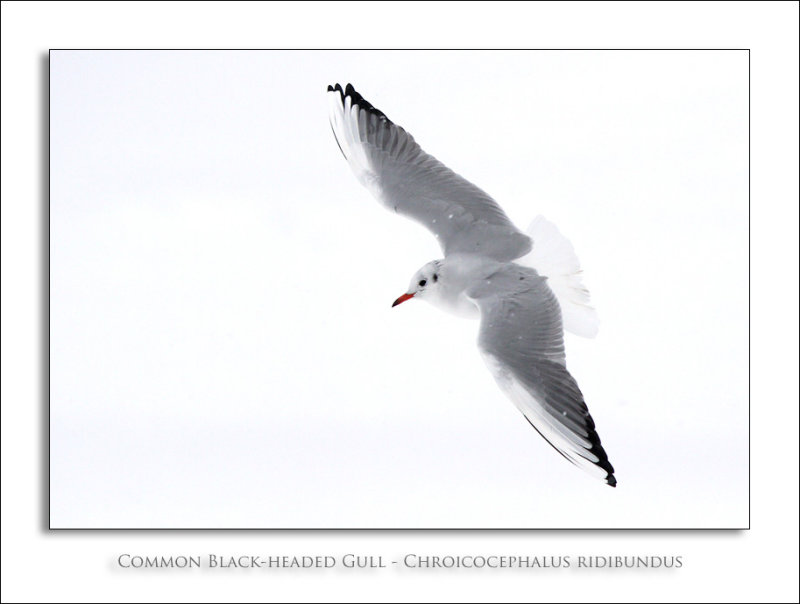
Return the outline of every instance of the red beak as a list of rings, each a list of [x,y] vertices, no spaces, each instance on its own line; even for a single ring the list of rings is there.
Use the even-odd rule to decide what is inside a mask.
[[[393,302],[392,307],[394,307],[414,297],[414,293],[407,293],[402,295]]]

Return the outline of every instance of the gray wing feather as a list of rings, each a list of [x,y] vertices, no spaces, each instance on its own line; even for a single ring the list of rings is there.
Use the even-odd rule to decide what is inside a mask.
[[[602,478],[611,486],[616,486],[613,468],[602,446],[593,421],[577,383],[566,368],[561,317],[558,301],[548,286],[546,278],[539,276],[536,270],[509,263],[470,288],[467,293],[481,309],[479,346],[497,382],[515,403],[531,424],[557,451],[574,464]]]
[[[418,221],[434,233],[446,255],[457,253],[479,254],[496,260],[505,261],[520,257],[531,250],[531,239],[515,227],[497,203],[483,191],[422,150],[411,135],[376,109],[348,84],[344,90],[338,85],[328,87],[331,126],[340,149],[360,181],[389,209]]]

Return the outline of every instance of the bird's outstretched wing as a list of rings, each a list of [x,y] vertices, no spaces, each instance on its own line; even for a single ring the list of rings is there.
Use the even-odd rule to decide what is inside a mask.
[[[479,347],[498,384],[512,400],[530,423],[563,457],[615,487],[614,470],[603,447],[578,385],[566,368],[561,316],[558,302],[547,284],[547,280],[533,269],[507,263],[495,273],[471,287],[466,293],[479,306],[481,313]]]
[[[388,208],[418,221],[434,233],[446,255],[457,253],[475,253],[500,261],[510,261],[527,253],[531,248],[531,239],[516,228],[496,202],[484,192],[423,151],[410,134],[387,118],[385,114],[371,105],[349,83],[344,90],[337,84],[328,88],[330,122],[339,147],[360,182]]]

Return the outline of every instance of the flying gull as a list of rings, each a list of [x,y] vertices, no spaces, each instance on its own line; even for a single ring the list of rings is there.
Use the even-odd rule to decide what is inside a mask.
[[[344,89],[338,84],[328,87],[330,123],[338,146],[359,181],[388,209],[418,221],[432,232],[444,251],[444,258],[428,262],[413,276],[408,291],[395,300],[392,307],[411,299],[422,299],[456,315],[480,317],[478,347],[496,381],[538,433],[567,460],[615,487],[614,469],[610,463],[578,385],[566,367],[563,329],[589,338],[597,334],[597,318],[580,279],[580,266],[571,244],[552,224],[539,215],[525,234],[515,227],[498,204],[486,193],[422,150],[413,137],[362,97],[349,83]]]

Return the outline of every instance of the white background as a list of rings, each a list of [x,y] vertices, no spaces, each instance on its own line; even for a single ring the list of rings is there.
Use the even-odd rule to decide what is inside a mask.
[[[537,52],[52,52],[51,61],[51,517],[53,527],[530,527],[739,528],[747,526],[747,51]],[[620,481],[614,491],[572,469],[538,436],[497,388],[475,348],[477,322],[449,317],[418,301],[390,309],[418,267],[441,254],[431,234],[381,209],[350,173],[327,126],[325,84],[346,77],[427,149],[493,194],[521,226],[540,212],[561,226],[576,245],[603,324],[597,342],[567,341],[569,366],[581,385]]]
[[[786,276],[795,279],[796,267],[786,263],[796,262],[796,254],[792,252],[781,252],[781,247],[769,248],[776,243],[785,245],[796,240],[790,231],[781,236],[781,231],[786,225],[796,225],[796,220],[791,216],[786,217],[787,210],[796,213],[796,178],[788,184],[794,188],[763,191],[757,196],[763,208],[774,207],[768,223],[764,222],[764,214],[759,214],[759,208],[754,208],[754,242],[758,231],[766,225],[769,227],[770,240],[762,240],[764,248],[769,251],[772,264],[778,271],[769,273],[767,265],[761,262],[761,257],[754,246],[754,269],[758,263],[760,271],[754,270],[754,292],[758,292],[762,276],[766,276],[772,282],[769,294],[769,307],[762,307],[762,314],[768,310],[770,314],[763,320],[775,322],[763,329],[757,328],[759,323],[754,323],[753,351],[769,351],[769,374],[761,372],[760,357],[754,355],[753,402],[754,402],[753,428],[756,437],[765,436],[768,433],[761,431],[761,426],[769,426],[770,433],[781,429],[781,426],[789,426],[786,434],[770,441],[754,441],[754,467],[757,471],[753,473],[753,497],[755,507],[760,501],[760,493],[769,493],[770,509],[769,516],[764,513],[765,509],[761,507],[761,516],[756,515],[758,508],[754,507],[754,530],[743,535],[695,535],[693,540],[688,541],[684,534],[661,535],[659,540],[648,534],[620,534],[586,535],[585,534],[553,535],[553,534],[532,536],[530,535],[496,535],[496,534],[442,536],[406,534],[393,538],[372,534],[359,537],[361,547],[389,549],[388,554],[415,546],[447,548],[451,552],[463,549],[467,546],[484,548],[533,547],[535,545],[538,550],[547,549],[553,554],[553,548],[591,548],[591,554],[609,551],[609,547],[619,554],[621,550],[641,552],[643,547],[663,550],[666,547],[694,553],[694,561],[690,571],[688,568],[680,577],[673,577],[674,582],[664,584],[664,588],[658,591],[667,598],[684,584],[689,577],[698,580],[693,584],[695,597],[720,598],[721,590],[727,589],[731,583],[721,584],[709,580],[714,573],[725,573],[725,577],[736,573],[732,569],[744,569],[748,564],[755,564],[755,551],[764,557],[762,572],[768,568],[779,576],[783,568],[784,576],[791,576],[791,572],[784,570],[796,568],[796,559],[792,560],[788,552],[796,551],[796,548],[784,538],[774,541],[772,546],[768,540],[768,527],[773,526],[771,523],[781,522],[781,535],[796,535],[796,521],[793,515],[784,514],[783,511],[792,512],[793,501],[796,501],[796,442],[794,427],[796,425],[796,391],[788,392],[775,385],[773,380],[771,390],[762,391],[766,375],[793,375],[793,368],[796,365],[796,350],[790,341],[788,346],[784,335],[773,341],[763,339],[767,333],[789,334],[792,339],[796,333],[796,288],[788,287],[789,295],[782,298],[780,289],[785,283]],[[26,327],[32,330],[37,323],[36,304],[29,300],[24,306],[19,306],[16,300],[8,299],[9,283],[14,283],[14,291],[25,291],[27,282],[31,288],[38,282],[35,276],[35,254],[32,256],[32,263],[26,267],[17,261],[19,254],[28,249],[41,251],[35,246],[35,241],[13,237],[27,234],[28,236],[38,233],[39,224],[32,213],[37,207],[35,194],[27,194],[23,185],[10,191],[9,182],[11,176],[28,174],[27,182],[36,182],[36,162],[31,162],[36,156],[32,146],[37,140],[29,135],[27,140],[15,141],[14,155],[10,155],[7,128],[4,127],[3,158],[4,159],[3,201],[11,199],[29,200],[12,206],[21,212],[13,217],[7,214],[9,204],[4,202],[3,283],[4,342],[3,343],[4,380],[3,380],[4,417],[4,565],[9,558],[6,549],[11,543],[16,543],[16,554],[11,560],[31,560],[44,554],[56,557],[62,565],[56,572],[70,572],[77,585],[78,570],[93,572],[109,565],[113,553],[124,547],[155,547],[155,544],[160,543],[159,548],[168,547],[171,542],[173,548],[185,547],[192,542],[194,547],[208,547],[206,540],[211,538],[203,535],[193,535],[180,540],[176,536],[160,535],[157,537],[142,535],[134,536],[133,534],[120,539],[119,535],[104,535],[102,538],[82,537],[84,556],[82,565],[79,555],[70,554],[71,558],[68,563],[63,557],[67,553],[76,551],[76,542],[63,537],[47,537],[44,541],[42,536],[33,541],[19,541],[26,530],[41,524],[41,512],[32,504],[24,505],[23,501],[8,501],[9,484],[16,494],[28,492],[39,484],[36,472],[41,466],[35,465],[32,468],[18,463],[19,459],[34,458],[42,452],[36,448],[34,436],[41,436],[37,431],[42,425],[28,418],[24,409],[36,409],[35,393],[28,394],[30,385],[36,384],[36,357],[32,344],[40,344],[41,340],[17,339],[13,343],[13,349],[9,348],[8,320],[12,315],[23,337]],[[415,232],[415,225],[401,225],[394,217],[380,215],[379,208],[370,205],[369,200],[354,184],[346,179],[350,177],[342,161],[335,156],[320,168],[320,177],[323,176],[333,184],[325,190],[332,195],[331,200],[340,202],[337,207],[343,207],[343,203],[357,216],[364,212],[370,217],[366,218],[356,218],[347,225],[360,229],[359,239],[354,245],[361,255],[353,267],[359,268],[368,260],[374,262],[382,271],[377,279],[383,280],[387,273],[393,276],[395,272],[400,275],[400,287],[403,288],[408,277],[418,264],[423,263],[435,250],[430,248],[430,242],[425,243],[425,233]],[[401,123],[407,124],[426,148],[436,153],[446,162],[482,185],[500,199],[513,218],[522,224],[529,218],[527,199],[513,199],[520,196],[511,194],[508,189],[515,186],[512,182],[498,184],[491,182],[493,170],[488,170],[485,159],[470,157],[476,155],[475,150],[488,148],[490,144],[479,141],[467,145],[454,145],[447,141],[452,140],[452,126],[440,128],[447,114],[434,114],[426,119],[431,120],[431,128],[424,123],[425,115],[415,116],[412,104],[404,104],[393,111],[386,103],[371,95],[373,100],[391,116]],[[782,142],[780,133],[796,133],[796,113],[788,110],[796,106],[796,64],[785,66],[785,73],[782,70],[769,72],[776,69],[775,56],[771,62],[754,63],[760,67],[758,72],[760,79],[754,74],[754,115],[758,107],[764,107],[767,100],[759,97],[769,91],[769,113],[758,113],[762,120],[780,115],[782,120],[795,120],[789,122],[781,121],[779,127],[772,128],[777,137],[771,138],[769,147],[773,149]],[[551,197],[554,195],[563,195],[564,182],[554,179],[552,189],[535,189],[534,192],[543,198],[541,205],[532,211],[541,211],[558,222],[567,231],[578,247],[582,260],[589,275],[594,277],[587,282],[592,287],[598,307],[605,308],[604,300],[608,297],[606,285],[599,281],[593,255],[587,256],[582,246],[590,245],[593,252],[598,248],[598,235],[592,235],[597,229],[581,226],[580,221],[566,213],[559,215],[557,212],[565,200]],[[430,333],[433,328],[446,335],[452,332],[454,335],[466,332],[465,324],[452,324],[458,327],[444,325],[444,321],[430,318],[435,312],[421,305],[411,306],[405,314],[398,314],[404,307],[388,316],[391,320],[381,323],[387,325],[387,329],[397,329],[389,334],[379,333],[372,329],[369,351],[383,350],[385,354],[391,352],[391,334],[402,334],[402,337],[410,339],[414,335],[413,329],[424,333]],[[594,388],[596,392],[603,392],[603,384],[591,386],[591,375],[596,369],[591,368],[596,361],[592,356],[599,354],[598,347],[615,345],[618,346],[619,342],[603,343],[610,321],[613,324],[613,311],[610,317],[604,310],[603,336],[595,342],[570,342],[570,365],[584,386],[584,390],[590,392]],[[796,165],[796,139],[785,140],[787,150],[775,157],[771,154],[769,163],[761,156],[754,154],[754,185],[758,181],[761,184],[769,183],[773,187],[781,182],[780,177],[788,174],[796,174],[794,166]],[[606,403],[603,412],[590,400],[595,417],[599,420],[600,432],[612,453],[612,458],[620,466],[620,457],[627,456],[632,459],[633,467],[647,462],[624,452],[625,446],[620,445],[621,450],[615,458],[611,442],[619,442],[615,428],[621,424],[610,420],[609,417],[614,418],[613,408],[624,408],[629,416],[631,401],[626,408],[619,399]],[[345,546],[342,540],[345,536],[280,535],[280,537],[270,537],[271,546],[284,548],[284,551],[301,551],[321,547],[334,552]],[[544,447],[538,448],[542,455],[531,455],[526,464],[536,463],[541,472],[553,472],[546,475],[563,482],[554,483],[542,480],[543,485],[566,484],[573,491],[597,486],[592,483],[579,482],[584,476],[574,472],[574,480],[566,478],[572,470],[568,467],[558,467],[557,458],[547,465],[545,453],[549,453]],[[8,69],[10,52],[3,52],[4,94],[12,87],[14,90],[23,88],[25,83],[32,89],[37,83],[37,58],[33,53],[26,65],[20,65],[17,69]],[[468,435],[478,441],[478,438],[486,439],[485,434],[492,429],[486,424],[508,420],[507,426],[514,426],[514,418],[510,412],[504,417],[499,414],[505,402],[490,388],[491,382],[487,379],[486,391],[491,397],[494,404],[486,412],[482,427],[488,431]],[[360,301],[365,304],[374,299],[376,304],[383,302],[386,293],[376,281],[363,285],[359,279],[354,284],[349,279],[344,281],[350,289],[364,285],[363,295],[354,292],[349,296],[352,300],[345,299],[345,302]],[[692,375],[702,375],[697,365],[704,362],[702,343],[693,342],[685,347],[688,370]],[[224,535],[217,538],[215,547],[246,547],[249,542],[252,545],[263,540],[257,536],[236,538]],[[644,576],[629,578],[625,583],[616,583],[615,597],[622,599],[636,597],[637,581],[644,581]],[[16,106],[18,108],[16,123],[33,127],[38,117],[35,99],[27,102],[27,114],[21,108],[26,106]],[[775,425],[775,412],[770,413],[769,417],[759,416],[759,409],[755,405],[757,401],[762,401],[762,406],[776,404],[775,401],[786,400],[790,406],[778,411],[783,415],[779,426]],[[511,579],[505,578],[503,596],[516,599],[527,597],[525,592],[514,593],[518,581],[523,581],[522,575]],[[324,224],[326,229],[320,229],[320,238],[329,237],[336,242],[340,233],[329,226],[331,220],[336,220],[344,210],[331,213]],[[420,583],[432,581],[433,577],[417,577],[413,579],[401,579],[397,577],[389,579],[397,583],[399,589],[413,589],[419,580]],[[397,388],[406,388],[405,392],[414,394],[415,382],[407,373],[399,373],[397,383],[392,383]],[[177,585],[174,579],[170,582],[168,577],[157,577],[146,581],[131,583],[131,589],[145,589],[158,583],[169,582],[170,585]],[[224,230],[226,226],[214,220],[214,215],[205,215],[210,220],[205,224],[194,225],[200,232],[198,239],[203,239],[202,229]],[[497,581],[484,581],[469,590],[474,597],[490,593],[482,590],[497,587]],[[665,39],[665,46],[691,46],[691,37],[670,37]],[[217,302],[224,299],[206,284],[198,293],[202,297],[205,294],[205,299]],[[578,591],[590,587],[583,581],[587,580],[586,576],[570,581],[575,588],[573,595],[565,597],[580,597],[579,593],[590,594]],[[433,352],[427,346],[412,358],[417,360],[422,371],[431,364],[422,356]],[[146,367],[148,363],[158,363],[159,346],[152,347],[151,358],[139,359],[139,363]],[[96,363],[110,365],[114,359],[114,346],[110,347],[108,355],[98,355]],[[457,428],[452,414],[444,414],[441,410],[436,413],[441,413],[441,417],[435,417],[434,420]],[[328,309],[345,309],[349,305],[334,296],[329,299]],[[725,46],[747,46],[747,37],[726,39]],[[230,490],[230,485],[237,485],[241,482],[236,480],[235,473],[241,470],[232,467],[233,474],[227,484],[220,486],[220,490]],[[428,459],[433,468],[426,468],[429,476],[440,470],[441,459]],[[780,94],[767,87],[767,84],[786,83],[788,91]],[[477,127],[468,130],[481,136],[487,136],[494,141],[497,133],[495,128],[484,134]],[[775,23],[796,23],[796,11],[785,19],[770,19],[773,27]],[[621,487],[616,492],[606,487],[592,492],[604,497],[607,491],[613,496],[623,492]],[[421,423],[426,429],[436,426],[435,422],[422,424],[416,415],[411,417],[414,427],[419,427]],[[66,39],[62,43],[57,36],[47,41],[42,46],[68,45]],[[445,579],[432,584],[434,590],[453,585],[451,580]],[[95,186],[102,191],[103,178],[95,174],[94,183],[89,183],[89,190]],[[9,124],[9,103],[3,102],[4,126]],[[650,331],[647,334],[639,334],[639,339],[643,339],[643,336],[657,336],[657,325],[648,325]],[[231,577],[215,580],[213,583],[221,589],[225,583],[229,588]],[[310,383],[308,378],[298,387],[311,391],[319,385]],[[385,98],[394,102],[402,97],[402,89],[388,95]],[[377,578],[362,577],[356,587],[368,587],[371,581]],[[779,588],[780,582],[764,582],[758,589]],[[114,241],[114,246],[108,246],[111,249],[129,244],[123,236]],[[356,347],[358,336],[348,332],[348,346]],[[16,439],[9,438],[9,425],[26,427],[15,431]],[[211,177],[199,169],[194,177],[200,182]],[[169,277],[170,266],[158,266],[156,272]],[[386,388],[387,383],[371,375],[370,379],[376,386]],[[541,178],[529,178],[529,187],[541,187]],[[776,591],[770,597],[787,600],[786,592]],[[139,42],[140,45],[157,45],[158,37]],[[10,221],[12,224],[26,225],[28,232],[21,228],[8,231]],[[388,427],[386,434],[396,434],[399,422]],[[664,31],[670,31],[664,15],[659,15],[660,24],[665,27]],[[461,419],[457,421],[463,421],[465,402],[458,400]],[[343,587],[353,580],[338,576],[337,581]],[[774,30],[770,31],[769,41],[774,44],[779,39]],[[233,271],[223,271],[223,267],[218,267],[219,272],[230,278],[236,275]],[[373,319],[367,310],[360,317],[363,322]],[[440,137],[447,145],[448,156],[444,154],[443,143],[437,143],[436,137]],[[766,141],[754,135],[754,148]],[[98,587],[97,597],[102,597],[102,589],[105,583],[94,583]],[[307,222],[322,221],[320,217],[304,216]],[[756,38],[750,44],[766,44],[767,39]],[[424,439],[412,444],[418,447],[432,442]],[[10,460],[10,447],[16,452],[11,460],[17,463],[9,466],[8,461]],[[591,46],[591,36],[584,37],[582,45]],[[474,574],[460,576],[471,581],[479,579]],[[99,267],[90,265],[85,267],[87,275]],[[398,293],[395,285],[388,297],[390,301]],[[545,580],[539,586],[552,585],[553,588],[558,588],[557,582],[550,583]],[[677,460],[682,469],[689,470],[685,460]],[[525,212],[521,212],[513,203],[524,203]],[[407,412],[409,403],[407,402],[415,397],[404,397],[405,412]],[[593,45],[612,45],[597,38]],[[288,304],[276,304],[270,308],[291,308]],[[274,144],[288,145],[290,148],[292,143],[288,141],[275,141]],[[414,260],[413,254],[420,254],[419,260],[409,266],[409,262]],[[495,477],[497,483],[509,478],[503,475]],[[56,353],[56,333],[53,333],[53,352]],[[357,82],[359,74],[344,76]],[[615,384],[609,384],[608,388],[625,384],[624,379]],[[520,442],[531,443],[529,433]],[[110,450],[121,446],[119,442],[112,442]],[[9,527],[9,518],[15,518],[15,527]],[[660,266],[661,270],[674,271],[674,267]],[[213,198],[207,203],[212,206],[220,201]],[[586,16],[587,27],[592,23],[591,15]],[[647,45],[658,45],[653,43],[653,36],[647,39]],[[366,94],[370,85],[368,81],[362,87]],[[103,18],[103,11],[95,12],[96,18]],[[401,327],[391,327],[393,323],[403,321]],[[86,334],[84,338],[99,337],[98,334]],[[16,599],[22,598],[21,592],[13,592]],[[183,45],[191,45],[192,38],[187,38]],[[247,241],[237,242],[247,250]],[[652,589],[653,579],[647,577],[648,585]],[[102,45],[103,42],[110,43],[110,40],[99,40],[96,45]],[[107,374],[105,380],[107,386],[112,379]],[[501,431],[501,438],[508,438],[507,432]],[[346,536],[352,546],[355,537]],[[698,22],[698,15],[693,11],[694,22]],[[53,288],[55,293],[55,265],[54,265]],[[751,14],[748,23],[755,28]],[[307,118],[302,122],[302,127],[307,128]],[[54,387],[56,378],[55,366],[53,368]],[[365,250],[373,252],[368,256],[363,256]],[[724,551],[725,555],[722,558],[714,558]],[[698,321],[698,328],[708,328]],[[793,382],[785,387],[797,388]],[[781,107],[787,107],[786,113],[780,112]],[[187,584],[181,585],[183,589],[191,589]],[[55,305],[54,305],[54,328],[56,324]],[[213,376],[208,378],[208,383],[213,384]],[[146,333],[137,336],[146,340]],[[376,445],[386,446],[385,442],[377,442]],[[252,158],[242,162],[245,167]],[[502,106],[498,111],[500,115],[505,110]],[[10,11],[4,8],[4,18]],[[54,226],[54,246],[56,241],[56,231]],[[376,241],[370,246],[370,236]],[[156,305],[157,310],[165,306],[163,304]],[[198,349],[195,354],[201,355],[203,351]],[[542,153],[533,145],[534,152]],[[503,466],[491,465],[496,470]],[[561,39],[557,45],[566,45]],[[26,115],[29,122],[20,119]],[[55,225],[56,212],[52,211]],[[736,350],[729,353],[735,358]],[[398,245],[391,245],[393,241],[399,241]],[[768,422],[762,423],[761,417],[764,417]],[[291,583],[290,576],[283,579]],[[142,131],[141,136],[146,136],[148,132]],[[54,17],[54,22],[64,23]],[[637,45],[635,40],[627,45]],[[665,354],[659,359],[663,364]],[[10,44],[4,34],[4,42]],[[78,41],[71,41],[72,45],[77,45]],[[17,241],[16,247],[8,247]],[[762,549],[753,546],[760,543]],[[245,587],[244,582],[235,585]],[[452,595],[453,591],[441,591]],[[714,258],[713,254],[707,255],[707,258]],[[622,473],[620,469],[620,480],[622,485]],[[556,40],[548,43],[555,46]],[[137,216],[130,217],[133,223]],[[108,580],[113,580],[113,575],[108,576]],[[358,442],[354,437],[350,443]],[[588,122],[594,121],[582,116]],[[31,149],[26,156],[25,149]],[[554,162],[555,165],[561,165],[562,162]],[[13,256],[9,252],[13,249],[15,253]],[[92,505],[89,499],[85,505]],[[313,583],[306,584],[313,589]],[[369,41],[365,40],[364,45],[369,45]],[[404,592],[397,591],[398,597]],[[184,510],[191,515],[192,510]],[[693,33],[699,36],[700,30]],[[565,154],[569,148],[562,149]],[[344,188],[351,187],[347,193]],[[12,76],[20,80],[11,80]],[[781,545],[780,549],[771,549]],[[140,598],[144,592],[138,592]],[[569,187],[574,191],[574,184]],[[714,326],[712,315],[711,327]],[[791,317],[788,324],[786,317]],[[90,435],[90,428],[85,428]],[[745,550],[745,543],[750,543]],[[36,596],[45,598],[40,593]],[[667,576],[661,579],[668,581]],[[205,591],[207,596],[212,592]],[[692,249],[690,241],[687,245]],[[717,264],[717,268],[725,270]],[[467,337],[455,335],[451,337]],[[727,12],[730,18],[731,10]],[[27,172],[22,169],[27,166]],[[630,255],[624,256],[630,260]],[[328,276],[334,282],[333,276]],[[485,462],[485,456],[480,459]],[[739,594],[744,597],[744,591]],[[642,293],[635,294],[643,297]],[[207,390],[203,391],[208,397]],[[509,172],[514,169],[513,164]],[[522,189],[527,192],[528,187]],[[149,225],[147,219],[144,224]],[[719,308],[715,308],[719,315]],[[109,333],[106,338],[111,339]],[[9,353],[13,350],[13,357]],[[114,489],[107,490],[114,493]],[[737,557],[732,554],[738,552]],[[474,115],[472,117],[479,123]],[[89,161],[90,157],[83,159]],[[696,486],[701,489],[703,485]],[[540,39],[547,40],[544,36]],[[430,382],[425,382],[430,387]],[[155,402],[150,402],[155,407]],[[130,578],[123,579],[127,582]],[[426,134],[424,136],[421,127]],[[620,282],[623,282],[620,274]],[[637,41],[642,44],[643,40]],[[14,568],[19,569],[17,564]]]

